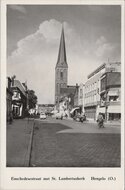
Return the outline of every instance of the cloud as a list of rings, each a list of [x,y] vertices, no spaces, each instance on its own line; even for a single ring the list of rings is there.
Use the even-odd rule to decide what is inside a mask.
[[[42,33],[43,35],[46,39],[46,40],[50,41],[49,40],[53,39],[57,40],[55,39],[59,39],[60,35],[59,30],[60,32],[61,27],[61,23],[53,19],[49,20],[51,21],[44,21],[44,22],[40,24],[39,29],[37,33]]]
[[[107,56],[108,59],[108,56],[111,56],[116,47],[115,45],[108,42],[107,41],[105,37],[104,36],[100,36],[100,38],[98,38],[95,44],[96,46],[95,53],[97,57],[102,57]]]
[[[52,20],[47,20],[41,23],[38,28],[36,32],[32,34],[27,36],[19,41],[18,41],[16,50],[14,50],[8,58],[8,63],[7,68],[8,72],[8,76],[16,75],[19,80],[23,82],[26,80],[28,81],[28,88],[35,90],[39,103],[54,103],[55,72],[55,68],[57,60],[61,33],[62,23],[54,19],[50,19]],[[85,82],[87,75],[91,72],[99,65],[99,61],[101,65],[104,59],[107,60],[107,55],[112,55],[116,50],[112,43],[107,42],[107,39],[103,36],[101,36],[90,44],[90,39],[83,39],[78,33],[69,23],[65,22],[64,27],[66,46],[67,59],[68,65],[68,84],[74,85],[77,83]]]
[[[60,38],[62,25],[61,23],[53,19],[49,20],[51,21],[45,21],[41,23],[37,31],[34,33],[18,41],[16,50],[14,50],[8,58],[8,75],[13,75],[14,72],[20,80],[25,80],[27,79],[29,86],[29,88],[33,88],[39,96],[39,101],[42,103],[53,102],[54,100],[54,87],[55,81],[54,77],[55,77],[54,69],[56,64],[58,52]],[[64,23],[65,27],[65,30],[68,31],[68,36],[70,31],[68,28],[68,24]],[[51,92],[51,97],[50,95]]]
[[[26,9],[21,5],[9,5],[9,8],[13,9],[11,10],[16,10],[17,11],[25,14],[26,13]]]
[[[45,21],[42,23],[41,23],[37,31],[34,33],[30,35],[29,35],[17,42],[17,46],[16,50],[14,50],[8,58],[8,64],[12,64],[15,62],[18,64],[24,62],[26,63],[31,62],[31,57],[32,59],[32,61],[38,59],[40,59],[42,56],[42,60],[48,60],[51,56],[57,56],[60,40],[62,25],[63,24],[58,21],[53,19]],[[70,46],[70,51],[76,48],[77,49],[75,46],[72,46],[73,41],[75,45],[76,40],[77,40],[75,32],[73,32],[73,31],[68,24],[69,23],[64,22],[65,34],[66,41],[66,45],[67,47]],[[49,58],[48,57],[49,54]]]
[[[106,43],[106,38],[103,36],[101,36],[97,39],[96,44],[97,45],[101,45],[105,43]]]

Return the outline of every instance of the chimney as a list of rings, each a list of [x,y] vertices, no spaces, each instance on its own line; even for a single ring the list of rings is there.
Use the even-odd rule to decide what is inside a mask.
[[[16,77],[14,74],[11,78],[12,82],[12,86],[14,86],[14,80]]]

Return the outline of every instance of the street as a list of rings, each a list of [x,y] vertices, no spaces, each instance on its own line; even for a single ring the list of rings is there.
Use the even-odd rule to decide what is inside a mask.
[[[116,1],[107,1],[97,0],[88,2],[84,1],[61,2],[55,1],[33,1],[13,1],[3,0],[1,4],[1,58],[2,62],[1,67],[1,168],[0,189],[15,190],[64,190],[62,189],[71,190],[121,190],[124,185],[124,151],[121,150],[124,148],[124,61],[123,47],[124,35],[124,0]]]
[[[33,138],[30,165],[32,167],[120,167],[120,126],[115,125],[105,124],[105,128],[99,129],[98,128],[96,123],[92,123],[86,122],[82,123],[76,122],[72,120],[57,120],[54,118],[49,117],[45,120],[36,119],[35,122]]]

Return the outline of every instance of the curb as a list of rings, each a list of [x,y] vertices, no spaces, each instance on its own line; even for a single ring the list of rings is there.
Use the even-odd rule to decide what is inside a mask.
[[[121,126],[121,123],[114,123],[116,122],[112,123],[108,122],[104,122],[104,126],[105,125],[117,126]],[[94,121],[88,121],[90,120],[86,121],[86,123],[90,123],[95,124],[98,122]]]
[[[112,123],[114,122],[104,122],[105,125],[117,126],[121,126],[121,123],[116,123],[118,122],[114,123],[116,122]],[[82,123],[84,123],[97,124],[97,122],[92,120],[87,120]],[[64,120],[74,121],[72,118],[68,118]]]
[[[30,138],[28,146],[28,151],[27,149],[26,157],[24,162],[24,166],[27,167],[29,167],[30,163],[31,155],[32,146],[33,138],[34,128],[35,122],[33,119],[33,123],[31,130]],[[28,126],[29,121],[32,121],[32,120],[29,120],[27,124]]]

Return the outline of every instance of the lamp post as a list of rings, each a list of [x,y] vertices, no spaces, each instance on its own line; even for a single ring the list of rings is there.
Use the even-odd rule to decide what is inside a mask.
[[[107,122],[107,108],[108,110],[107,101],[107,93],[108,95],[107,88],[107,72],[106,74],[105,77],[106,75],[105,82],[105,119]]]
[[[16,77],[16,75],[14,75],[11,77],[12,85],[13,87],[14,85],[14,81]]]
[[[28,117],[29,106],[29,102],[28,93],[27,80],[26,80],[24,84],[25,84],[26,94],[26,114]]]

